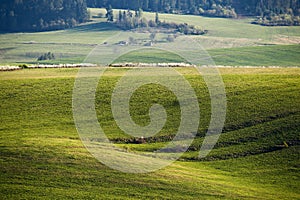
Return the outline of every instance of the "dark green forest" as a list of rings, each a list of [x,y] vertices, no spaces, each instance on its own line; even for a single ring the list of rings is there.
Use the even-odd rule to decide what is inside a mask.
[[[87,7],[111,7],[115,9],[128,9],[137,10],[140,8],[145,11],[159,12],[164,13],[187,14],[208,16],[215,17],[221,17],[236,18],[240,16],[255,16],[258,18],[252,23],[269,26],[284,25],[300,25],[300,0],[1,0],[0,7],[0,31],[41,31],[61,29],[72,27],[87,20],[88,18]]]
[[[88,7],[105,7],[110,5],[114,8],[131,9],[136,10],[140,8],[147,11],[171,13],[194,14],[210,14],[216,16],[224,14],[230,10],[235,10],[238,14],[243,15],[250,15],[261,16],[268,13],[281,14],[287,13],[299,16],[300,12],[300,0],[87,0]]]
[[[86,0],[1,0],[0,7],[0,31],[41,31],[61,29],[68,28],[72,27],[79,23],[85,22],[88,18]]]
[[[239,16],[255,16],[256,20],[252,23],[257,24],[271,26],[283,26],[300,25],[300,0],[87,0],[88,7],[105,7],[112,6],[113,8],[137,10],[140,8],[146,11],[180,14],[204,15],[203,16],[217,17],[236,18]]]

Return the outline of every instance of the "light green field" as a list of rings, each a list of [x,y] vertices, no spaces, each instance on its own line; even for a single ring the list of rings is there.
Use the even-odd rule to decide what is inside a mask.
[[[76,131],[72,115],[72,91],[77,69],[34,69],[0,73],[0,183],[1,198],[6,199],[199,199],[299,199],[299,164],[300,98],[299,94],[300,80],[300,68],[260,69],[220,69],[226,87],[228,102],[228,109],[224,132],[215,148],[205,160],[194,161],[210,115],[208,98],[208,93],[203,81],[193,68],[180,68],[176,70],[183,74],[195,90],[199,99],[201,111],[201,124],[197,138],[188,152],[177,162],[166,168],[153,173],[133,175],[114,171],[103,165],[90,155],[81,142]],[[128,69],[109,69],[99,84],[98,91],[96,96],[98,119],[110,138],[119,141],[119,146],[126,146],[132,151],[151,151],[164,145],[166,141],[143,144],[122,144],[127,137],[114,123],[109,107],[110,95],[115,84]],[[162,135],[172,135],[172,130],[176,130],[178,115],[178,104],[167,103],[174,100],[167,90],[156,85],[140,88],[132,100],[133,118],[140,124],[148,123],[149,117],[145,114],[145,106],[140,106],[141,101],[148,105],[157,101],[165,106],[167,111],[174,114],[168,119],[166,128],[156,138]]]
[[[118,29],[101,18],[92,18],[92,22],[84,24],[72,29],[57,31],[34,33],[12,33],[0,34],[0,64],[37,63],[37,58],[41,55],[50,51],[55,54],[57,60],[49,61],[44,61],[39,63],[76,63],[83,62],[88,54],[99,44],[102,44],[104,41],[117,33]],[[209,30],[209,34],[202,36],[189,36],[197,41],[205,49],[210,50],[238,47],[261,46],[259,51],[260,55],[264,56],[265,48],[269,52],[269,46],[265,47],[266,44],[295,44],[294,48],[299,49],[300,35],[300,27],[265,27],[250,24],[251,19],[243,19],[235,20],[231,19],[211,18],[197,16],[160,14],[160,21],[164,20],[177,23],[184,22],[198,26]],[[227,49],[223,50],[217,50],[218,54],[225,58],[224,60],[216,58],[218,64],[235,65],[240,62],[243,65],[248,63],[247,58],[236,58],[230,59],[226,58],[227,54]],[[104,9],[91,9],[91,15],[95,16],[100,12],[104,12]],[[150,19],[154,19],[154,14],[150,13],[144,12],[144,16]],[[276,59],[271,64],[269,61],[268,65],[277,65]],[[254,66],[264,65],[264,62],[258,62]],[[238,50],[247,53],[249,49],[240,49]],[[291,64],[295,65],[299,60],[293,60]],[[149,33],[145,33],[145,37],[149,37]],[[277,51],[278,47],[274,47],[273,51]],[[280,57],[286,56],[283,54],[279,54]],[[150,61],[154,62],[157,60],[153,59]],[[119,10],[115,10],[116,15]],[[116,38],[116,42],[120,41]],[[213,57],[215,55],[213,50]],[[269,56],[267,51],[267,57]]]
[[[1,49],[0,59],[2,63],[36,63],[39,55],[49,52],[53,52],[56,57],[55,63],[78,63],[82,62],[91,50],[97,46],[95,45],[102,43],[107,38],[115,33],[115,28],[105,22],[100,22],[97,24],[91,24],[83,25],[73,29],[58,31],[35,33],[25,33],[3,34],[0,35]]]

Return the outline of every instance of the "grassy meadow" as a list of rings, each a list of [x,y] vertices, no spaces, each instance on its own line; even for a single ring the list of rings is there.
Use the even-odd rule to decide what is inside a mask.
[[[238,47],[233,48],[211,49],[207,50],[208,54],[209,54],[216,65],[231,66],[264,66],[268,67],[272,66],[287,67],[295,67],[299,66],[300,60],[299,56],[300,54],[300,45],[273,45],[271,46],[260,46]],[[129,53],[118,58],[115,62],[116,63],[137,62],[146,63],[159,62],[157,63],[169,62],[187,62],[184,58],[170,52],[166,52],[162,50],[154,49],[140,49]]]
[[[1,194],[4,199],[110,199],[259,199],[299,199],[299,140],[300,104],[299,100],[300,72],[299,68],[259,69],[244,69],[238,68],[220,69],[226,87],[228,102],[228,109],[224,131],[214,150],[202,161],[195,160],[210,116],[209,104],[206,100],[208,93],[203,81],[193,68],[177,68],[191,84],[199,97],[201,112],[201,125],[195,140],[188,152],[184,154],[181,160],[164,169],[152,173],[140,175],[126,174],[108,168],[91,156],[82,144],[76,131],[72,115],[72,91],[77,69],[32,69],[0,73],[0,91],[1,95],[0,114],[1,118],[0,135]],[[179,115],[177,104],[167,104],[174,99],[165,89],[154,85],[140,88],[132,99],[133,119],[139,124],[147,123],[150,117],[145,115],[145,107],[140,105],[142,99],[148,105],[158,101],[173,115],[167,121],[165,128],[151,141],[145,144],[126,144],[126,137],[113,121],[109,105],[111,91],[117,82],[128,69],[114,69],[110,68],[99,83],[96,98],[98,118],[109,138],[118,143],[117,145],[134,151],[152,151],[164,145],[168,140],[161,140],[161,135],[171,135],[176,128]],[[160,138],[160,143],[154,140]],[[142,92],[147,89],[148,93]]]
[[[175,68],[190,84],[197,95],[200,111],[200,124],[193,143],[180,159],[169,166],[152,173],[142,174],[127,174],[109,168],[94,158],[84,146],[78,135],[74,122],[72,110],[72,94],[78,69],[25,69],[0,73],[0,199],[236,199],[300,199],[299,155],[300,127],[300,59],[300,27],[266,27],[250,24],[251,19],[227,19],[182,15],[160,14],[160,20],[172,22],[185,22],[208,30],[208,34],[201,36],[190,36],[206,50],[217,65],[233,66],[226,68],[219,68],[226,89],[227,103],[226,120],[222,134],[214,148],[205,158],[199,159],[198,155],[210,121],[211,107],[209,92],[204,81],[194,67]],[[168,115],[166,123],[162,130],[142,144],[136,144],[133,137],[126,134],[117,126],[111,111],[111,96],[117,83],[131,68],[108,68],[98,84],[95,101],[98,121],[109,139],[118,147],[130,152],[145,153],[156,151],[170,142],[179,128],[181,111],[176,96],[164,87],[154,84],[150,84],[140,87],[133,95],[130,101],[130,112],[135,123],[144,126],[150,123],[149,109],[152,105],[158,103],[164,106]],[[36,64],[38,55],[52,51],[57,59],[39,63],[82,63],[95,47],[121,31],[103,18],[94,18],[88,23],[66,30],[32,33],[0,33],[0,65]],[[134,51],[118,58],[115,62],[184,62],[184,59],[172,53],[153,48],[142,51]],[[91,16],[97,16],[104,9],[90,9]],[[144,12],[145,18],[154,19],[155,14]],[[278,68],[261,68],[257,66],[281,66]],[[150,33],[145,33],[144,38],[149,38]],[[251,68],[235,66],[252,66]]]
[[[201,36],[190,36],[209,52],[218,65],[252,65],[256,66],[271,65],[275,65],[284,66],[288,65],[299,66],[299,60],[297,57],[299,53],[300,31],[300,27],[266,27],[250,24],[251,19],[247,18],[237,20],[184,15],[160,14],[160,20],[179,23],[183,22],[200,27],[208,30],[208,34]],[[27,63],[27,64],[44,63],[78,63],[83,62],[89,53],[97,46],[116,34],[120,30],[113,25],[106,22],[106,19],[92,17],[105,12],[103,9],[90,9],[91,15],[91,22],[83,24],[71,29],[55,31],[34,33],[0,33],[0,64],[3,65],[7,64],[11,65]],[[38,56],[51,51],[57,59],[48,61],[37,61]],[[144,16],[149,19],[154,19],[154,14],[150,13],[144,12]],[[292,45],[283,48],[287,51],[283,52],[277,52],[283,47],[275,45]],[[145,39],[151,34],[145,33]],[[283,58],[285,61],[276,62]],[[116,16],[119,10],[115,10]],[[119,42],[117,37],[115,42]],[[246,56],[250,53],[250,58]],[[252,58],[256,58],[254,63]],[[155,59],[150,61],[155,62]]]

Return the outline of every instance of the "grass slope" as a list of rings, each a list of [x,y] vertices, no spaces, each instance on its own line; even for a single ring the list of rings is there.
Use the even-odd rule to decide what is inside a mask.
[[[209,104],[207,100],[207,91],[202,79],[198,77],[192,68],[178,68],[177,70],[184,74],[196,91],[200,101],[202,125],[199,129],[199,134],[192,147],[183,157],[183,159],[166,168],[153,173],[141,175],[124,174],[110,169],[100,163],[90,155],[79,140],[72,117],[72,89],[77,69],[42,69],[5,72],[0,72],[0,190],[3,199],[120,199],[256,199],[299,199],[299,140],[300,104],[299,99],[300,69],[221,69],[226,87],[228,99],[228,111],[224,132],[217,145],[205,161],[193,161],[209,119]],[[110,138],[124,139],[126,137],[113,122],[109,106],[110,93],[116,83],[127,69],[109,69],[99,84],[96,102],[104,102],[104,106],[97,106],[99,120]],[[158,100],[165,105],[168,112],[174,112],[174,119],[178,118],[177,104],[169,104],[175,99],[163,88],[151,85],[140,89],[133,99],[133,116],[137,123],[144,124],[150,119],[143,114],[145,106],[138,104],[142,98],[147,105]],[[127,144],[132,151],[148,151],[158,148],[167,141],[137,145]],[[169,123],[161,134],[170,136],[177,123]],[[288,143],[288,147],[284,147],[283,142]],[[143,89],[150,92],[143,94]]]

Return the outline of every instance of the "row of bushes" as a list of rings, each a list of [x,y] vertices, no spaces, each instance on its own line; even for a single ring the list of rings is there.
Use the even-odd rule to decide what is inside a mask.
[[[276,15],[260,17],[256,19],[256,20],[251,23],[256,24],[267,26],[299,26],[300,24],[300,18],[299,16],[295,16],[288,14],[279,14],[281,15]]]
[[[186,23],[181,23],[179,24],[172,22],[171,23],[167,22],[163,21],[165,22],[160,22],[159,26],[163,28],[170,29],[174,29],[181,33],[185,34],[186,35],[202,35],[207,33],[208,31],[197,28],[193,25],[189,25]]]
[[[204,10],[204,9],[200,7],[199,10],[199,14],[202,15],[212,17],[216,17],[233,18],[237,18],[237,14],[233,8],[229,6],[225,6],[223,7],[220,5],[216,6],[213,6],[212,9]]]
[[[116,25],[124,30],[128,30],[138,28],[147,28],[145,27],[160,28],[173,29],[178,32],[182,33],[186,35],[202,35],[208,32],[206,31],[208,30],[204,30],[194,27],[196,26],[190,25],[186,23],[176,24],[178,23],[161,22],[159,19],[158,13],[156,13],[155,20],[149,20],[149,22],[146,18],[142,17],[142,11],[140,8],[140,10],[135,13],[136,14],[132,13],[129,9],[127,12],[119,12],[119,16],[115,23],[116,23]],[[108,18],[109,22],[112,18]],[[111,11],[107,13],[110,13],[109,16],[111,15]]]

